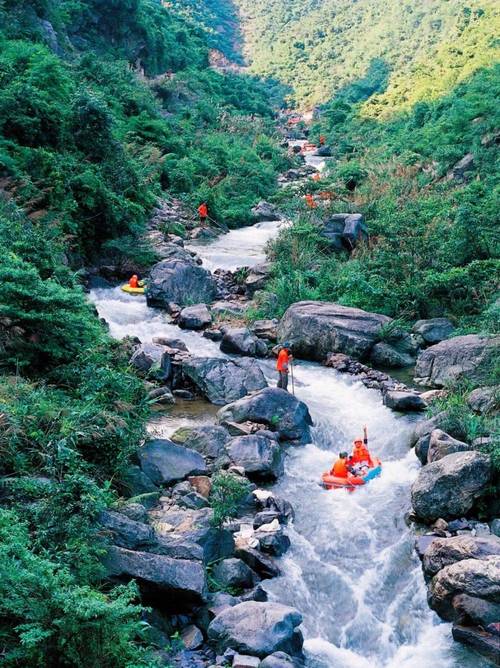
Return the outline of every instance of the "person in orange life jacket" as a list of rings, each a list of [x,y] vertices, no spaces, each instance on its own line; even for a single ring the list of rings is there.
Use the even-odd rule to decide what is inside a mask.
[[[290,346],[288,343],[284,343],[278,355],[276,366],[279,376],[277,387],[282,389],[287,390],[288,386],[288,381],[289,365],[294,357],[291,354]]]
[[[359,438],[354,441],[353,451],[352,453],[351,460],[353,464],[360,464],[365,463],[372,468],[373,462],[367,446],[368,446],[367,426],[364,426],[363,431],[363,439]]]
[[[306,194],[305,196],[305,200],[308,207],[312,209],[317,207],[315,206],[317,206],[312,195],[310,194]]]
[[[319,143],[322,147],[324,145],[326,141],[326,137],[324,135],[320,135],[319,139]]]
[[[129,280],[129,287],[132,288],[136,288],[140,287],[139,284],[138,276],[137,275],[133,275]]]
[[[198,208],[198,211],[200,219],[200,224],[203,225],[206,223],[206,220],[208,216],[208,209],[207,205],[204,201]]]
[[[338,459],[334,463],[330,472],[330,476],[331,475],[342,478],[347,478],[351,472],[351,469],[349,463],[350,459],[347,452],[341,452]]]

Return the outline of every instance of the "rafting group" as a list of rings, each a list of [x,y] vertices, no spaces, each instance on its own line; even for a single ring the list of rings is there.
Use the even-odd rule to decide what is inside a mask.
[[[379,459],[371,455],[368,449],[368,441],[367,428],[365,425],[364,429],[363,438],[358,438],[354,441],[352,454],[350,455],[345,451],[339,453],[338,459],[334,463],[330,471],[323,473],[322,478],[322,483],[327,489],[344,488],[353,489],[357,486],[364,485],[376,476],[380,475],[382,465]]]

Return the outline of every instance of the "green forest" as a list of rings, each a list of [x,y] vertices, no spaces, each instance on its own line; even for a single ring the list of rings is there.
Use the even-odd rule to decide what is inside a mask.
[[[150,266],[158,258],[141,239],[158,198],[179,198],[193,214],[203,200],[218,223],[235,229],[252,223],[251,208],[263,199],[274,203],[294,221],[267,249],[274,266],[266,290],[277,297],[260,304],[251,317],[279,317],[296,301],[314,299],[354,306],[394,317],[403,329],[418,318],[450,316],[460,333],[499,333],[499,118],[498,7],[494,0],[399,2],[390,4],[377,0],[240,0],[236,2],[129,0],[0,0],[0,500],[0,665],[7,667],[137,668],[156,665],[137,586],[103,584],[102,558],[107,546],[95,519],[121,496],[121,477],[143,437],[150,410],[142,380],[129,366],[130,342],[113,340],[84,295],[83,270],[111,249]],[[334,160],[321,181],[303,185],[299,195],[328,190],[336,195],[324,213],[363,213],[372,240],[352,253],[331,254],[318,231],[318,211],[310,212],[289,188],[278,189],[277,175],[296,164],[283,148],[275,104],[279,90],[286,92],[283,108],[318,111],[308,131],[310,142],[325,136]],[[448,400],[471,433],[483,433],[457,393]],[[217,49],[242,68],[222,73],[209,66],[210,49]],[[500,471],[500,446],[489,446]],[[464,170],[454,173],[455,165],[468,156]],[[491,384],[498,383],[498,369],[492,370]]]

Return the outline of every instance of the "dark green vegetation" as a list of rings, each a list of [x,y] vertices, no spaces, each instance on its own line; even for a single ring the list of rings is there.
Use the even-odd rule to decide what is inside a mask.
[[[100,558],[104,546],[95,526],[98,513],[117,499],[115,484],[141,438],[147,413],[143,384],[129,371],[127,350],[111,340],[85,300],[77,271],[108,248],[132,249],[136,259],[155,257],[135,240],[143,233],[150,210],[162,192],[183,198],[194,210],[202,199],[208,201],[212,216],[229,225],[245,224],[255,201],[274,192],[276,171],[284,161],[273,140],[272,116],[261,84],[249,77],[220,74],[208,68],[206,29],[152,0],[24,0],[5,0],[0,3],[0,274],[3,287],[0,303],[0,495],[0,622],[1,664],[7,666],[80,666],[105,668],[153,664],[142,642],[141,608],[134,587],[102,588]]]

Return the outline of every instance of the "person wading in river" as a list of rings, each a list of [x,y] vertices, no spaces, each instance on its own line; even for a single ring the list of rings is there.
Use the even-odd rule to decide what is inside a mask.
[[[204,226],[207,220],[208,214],[208,209],[207,204],[203,202],[198,208],[198,211],[201,225]]]
[[[289,366],[293,359],[293,356],[291,355],[290,344],[284,343],[279,353],[276,366],[279,376],[277,387],[288,391],[288,382]]]

